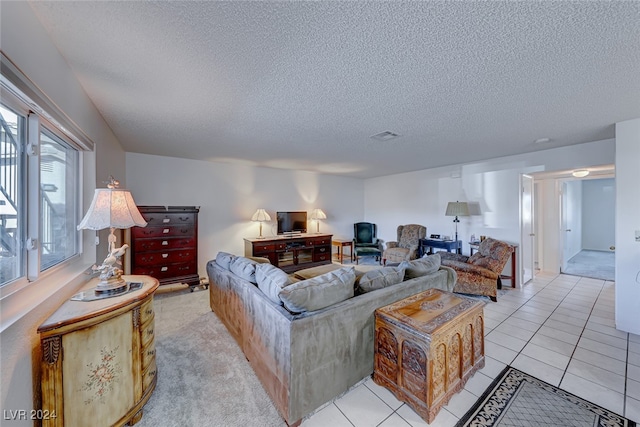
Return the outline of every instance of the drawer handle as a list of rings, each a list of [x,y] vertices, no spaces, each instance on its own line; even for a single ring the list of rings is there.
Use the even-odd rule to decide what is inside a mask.
[[[167,258],[168,256],[168,254],[167,253],[163,253],[162,256],[162,258]]]
[[[189,220],[189,217],[180,217],[178,218],[182,221],[186,221]]]
[[[153,329],[149,329],[148,331],[147,329],[147,334],[148,336],[152,336],[154,332],[154,330]]]
[[[156,371],[154,369],[153,371],[149,371],[148,374],[149,377],[154,377],[156,375]]]
[[[151,315],[153,313],[153,309],[148,309],[144,312],[148,315]]]
[[[163,218],[163,223],[168,223],[170,222],[170,218],[165,218],[164,220]]]
[[[155,350],[149,350],[148,352],[147,350],[147,355],[149,356],[153,356],[155,354]]]
[[[162,241],[162,245],[165,246],[169,244],[168,241],[164,240],[166,241]]]
[[[164,230],[163,228],[163,234],[165,234],[169,233],[170,229],[169,228],[165,228]]]
[[[166,267],[161,267],[161,271],[164,272],[168,271],[168,267],[164,266]]]

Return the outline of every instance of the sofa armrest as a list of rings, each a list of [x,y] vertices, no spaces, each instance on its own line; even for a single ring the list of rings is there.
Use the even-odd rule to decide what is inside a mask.
[[[440,269],[446,271],[448,275],[447,278],[447,291],[452,292],[455,285],[457,281],[457,275],[456,271],[452,268],[442,265],[441,264]]]
[[[396,241],[390,241],[386,243],[387,249],[394,248],[398,247],[398,242]]]
[[[474,274],[491,279],[498,280],[499,274],[485,268],[464,262],[447,260],[447,261],[443,263],[444,266],[449,267],[459,272],[463,272],[469,274]]]

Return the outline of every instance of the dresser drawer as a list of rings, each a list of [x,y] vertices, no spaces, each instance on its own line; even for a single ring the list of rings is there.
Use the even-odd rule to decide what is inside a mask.
[[[167,264],[147,266],[136,266],[132,268],[132,274],[137,275],[148,275],[157,279],[161,279],[186,275],[191,274],[197,274],[197,266],[196,262],[190,262],[184,263]]]
[[[187,249],[183,250],[171,250],[156,252],[137,253],[134,257],[134,261],[137,265],[141,266],[158,265],[170,263],[185,262],[194,261],[196,254],[195,249]]]
[[[134,238],[152,238],[175,237],[190,237],[195,235],[195,228],[191,225],[182,225],[180,226],[150,227],[134,227],[131,232]]]
[[[150,342],[154,340],[154,322],[152,321],[145,325],[143,324],[141,331],[141,340],[143,347],[147,345]]]
[[[325,252],[327,253],[314,253],[313,258],[313,262],[326,261],[327,261],[331,260],[331,256],[330,252]]]
[[[157,375],[157,371],[155,357],[151,362],[149,366],[143,371],[142,376],[143,392],[147,390],[153,383]]]
[[[148,300],[141,305],[140,310],[140,321],[141,325],[143,325],[148,322],[152,319],[154,318],[154,313],[153,300]]]
[[[134,241],[134,249],[136,252],[159,251],[179,248],[183,249],[196,247],[196,241],[195,237],[189,237],[179,238],[174,237],[172,238],[153,238],[139,239]]]
[[[275,251],[275,245],[273,244],[254,244],[253,247],[253,254],[255,255],[259,254],[272,252]]]
[[[329,238],[315,238],[311,239],[307,239],[306,241],[306,245],[309,246],[328,245],[332,244],[331,243],[331,239]]]
[[[155,340],[153,340],[150,342],[142,348],[142,363],[143,371],[148,366],[149,366],[151,362],[155,360],[155,352],[156,354],[155,345]]]
[[[195,215],[192,213],[170,213],[156,212],[152,213],[148,212],[142,214],[147,222],[147,227],[165,226],[174,225],[180,226],[185,224],[192,225],[195,223]]]

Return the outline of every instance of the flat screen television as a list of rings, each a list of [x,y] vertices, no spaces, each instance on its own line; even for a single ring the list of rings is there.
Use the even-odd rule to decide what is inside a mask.
[[[277,212],[277,235],[285,234],[302,233],[307,233],[307,211],[297,211],[295,212]]]

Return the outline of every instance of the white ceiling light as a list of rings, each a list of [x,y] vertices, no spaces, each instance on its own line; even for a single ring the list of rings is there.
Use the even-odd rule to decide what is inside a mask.
[[[547,143],[551,141],[551,139],[547,137],[543,137],[545,138],[540,138],[535,140],[534,143],[536,144]]]
[[[577,170],[573,172],[572,173],[572,174],[574,177],[581,178],[585,177],[590,174],[588,170]]]

